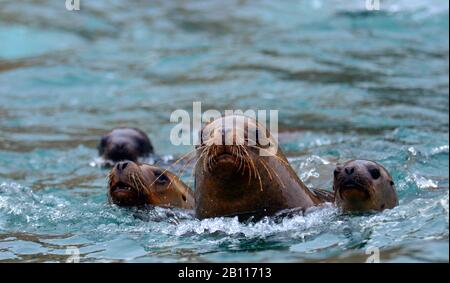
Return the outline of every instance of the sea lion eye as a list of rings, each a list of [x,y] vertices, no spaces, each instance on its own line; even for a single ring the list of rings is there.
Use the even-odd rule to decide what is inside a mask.
[[[154,173],[156,177],[156,182],[162,184],[166,183],[169,180],[167,176],[161,171],[157,170],[158,171],[154,171]]]
[[[394,186],[395,185],[394,181],[391,180],[390,183],[391,186]]]
[[[379,169],[375,168],[371,168],[370,170],[369,168],[369,173],[370,173],[373,179],[378,179],[380,176],[381,175]]]

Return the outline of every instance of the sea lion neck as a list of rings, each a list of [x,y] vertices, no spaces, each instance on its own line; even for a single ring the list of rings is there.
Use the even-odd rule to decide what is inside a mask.
[[[254,186],[255,182],[254,176],[251,176],[249,170],[239,170],[238,166],[228,163],[224,163],[221,167],[217,167],[210,171],[206,170],[201,178],[198,178],[197,182],[201,183],[204,190],[204,194],[207,194],[209,198],[230,199],[241,198],[255,190]]]

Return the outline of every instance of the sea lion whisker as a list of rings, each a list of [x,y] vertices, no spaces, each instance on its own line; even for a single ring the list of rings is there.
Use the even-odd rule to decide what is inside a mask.
[[[250,147],[265,151],[266,152],[270,153],[269,157],[273,157],[285,164],[285,165],[290,166],[289,162],[288,162],[285,160],[265,149],[255,146],[248,146]]]
[[[263,191],[262,180],[261,176],[258,169],[257,168],[254,162],[251,158],[247,150],[248,149],[243,148],[245,153],[246,154],[248,158],[251,163],[251,165],[253,168],[255,175],[255,177],[257,177],[259,181],[260,187],[260,191]]]
[[[150,185],[150,187],[154,185],[156,181],[160,178],[160,176],[166,173],[172,168],[176,165],[182,160],[188,156],[190,154],[191,154],[197,150],[195,149],[188,152],[188,153],[183,155],[183,156],[179,158],[167,168],[163,171],[163,173],[154,180]]]
[[[134,186],[138,192],[139,193],[141,193],[143,189],[142,189],[140,184],[138,183],[136,174],[135,173],[131,173],[131,178],[129,179],[131,179]]]
[[[216,160],[214,156],[216,156],[217,148],[218,147],[212,147],[211,150],[213,151],[213,155],[212,153],[211,158],[210,157],[208,161],[209,170],[212,170],[213,166],[216,164]]]
[[[244,172],[245,170],[246,169],[251,170],[250,157],[244,146],[241,146],[241,152],[242,158],[244,161]]]
[[[238,174],[241,170],[241,166],[242,160],[241,152],[239,146],[233,146],[232,149],[232,155],[236,157],[237,170]]]
[[[142,191],[146,191],[147,189],[148,188],[144,185],[140,175],[138,175],[137,178],[138,181],[141,186],[142,190]]]
[[[255,164],[253,160],[250,156],[250,154],[249,154],[247,149],[244,146],[243,150],[246,155],[247,156],[249,161],[251,164],[251,170],[252,168],[255,174],[255,178],[257,174],[257,173],[260,174],[257,171],[256,165]]]
[[[252,177],[252,173],[250,161],[249,161],[247,157],[246,159],[243,160],[245,160],[245,164],[246,164],[248,168],[249,174],[248,184],[250,184]]]
[[[268,168],[264,160],[260,160],[259,162],[260,162],[269,175],[270,180],[273,180],[273,177],[270,170]]]
[[[280,182],[283,187],[283,188],[287,188],[286,187],[282,179],[279,175],[274,169],[273,172],[277,178]]]
[[[239,166],[238,171],[239,173],[242,168],[242,175],[246,174],[245,173],[245,162],[244,164],[245,160],[243,159],[245,159],[242,153],[242,148],[240,145],[237,149],[239,153],[240,157],[239,162]]]
[[[187,157],[187,156],[195,151],[195,149],[194,149],[185,154],[179,158],[167,168],[162,172],[162,174],[157,177],[150,185],[150,187],[154,185],[156,181],[158,181],[160,177],[169,171],[169,169],[170,169],[176,165],[182,160]]]
[[[183,169],[178,175],[179,176],[180,176],[184,175],[189,166],[193,160],[196,160],[193,167],[192,166],[190,177],[191,178],[193,177],[193,173],[196,165],[198,162],[198,160],[201,158],[196,158],[196,156],[195,156],[191,158],[190,158],[185,165]]]
[[[207,167],[208,170],[211,170],[212,166],[212,160],[214,155],[211,154],[210,153],[211,150],[213,153],[214,154],[215,148],[211,147],[209,147],[207,151],[207,154],[208,158],[204,160],[207,162],[205,163]]]
[[[126,177],[128,181],[128,185],[129,185],[133,186],[139,193],[139,188],[136,183],[134,179],[134,174],[132,173],[128,173],[126,176]]]
[[[132,179],[135,187],[139,195],[142,191],[142,189],[140,184],[138,183],[137,178],[135,174],[132,174]]]
[[[193,167],[192,173],[191,176],[192,178],[195,167],[196,168],[199,163],[199,161],[203,159],[202,166],[203,170],[206,170],[206,167],[207,161],[205,160],[210,157],[208,155],[209,151],[209,147],[205,147],[200,151],[200,155],[197,159]],[[206,158],[205,157],[206,155]]]
[[[240,165],[241,159],[240,150],[238,146],[232,146],[232,155],[235,156],[236,156],[237,162],[235,162],[239,164],[238,167],[237,172],[240,172]]]
[[[261,159],[260,162],[269,174],[270,179],[273,180],[273,177],[271,173],[269,172],[273,172],[283,187],[285,188],[285,185],[281,178],[276,171],[269,167],[268,166],[267,162]]]
[[[262,193],[263,190],[262,179],[260,174],[258,170],[257,172],[260,185],[260,190]]]
[[[185,158],[189,156],[191,154],[196,152],[196,149],[195,149],[193,150],[192,150],[185,154],[179,158],[173,163],[170,165],[169,166],[164,173],[168,171],[168,170],[172,168],[180,162]]]
[[[189,159],[183,167],[177,172],[177,176],[182,176],[185,172],[192,161],[193,159],[194,161],[195,157],[194,155],[193,157]]]
[[[190,178],[192,179],[194,176],[195,171],[198,164],[200,160],[204,157],[206,153],[205,150],[202,150],[199,157],[197,159],[192,168],[191,174]]]
[[[272,171],[275,175],[281,184],[283,188],[287,188],[286,187],[282,179],[276,171],[276,170],[271,169],[273,168],[267,167],[272,170]]]
[[[252,168],[253,170],[252,166],[251,159],[248,153],[245,149],[246,148],[242,148],[244,154],[246,158],[243,158],[246,166],[247,166],[249,173],[248,183],[246,184],[250,185],[252,178]],[[256,175],[255,173],[255,177],[256,179]]]
[[[173,176],[175,177],[171,178],[171,180],[168,185],[167,187],[169,188],[172,184],[175,179],[176,177],[177,179],[177,176]]]
[[[208,165],[210,162],[211,154],[210,156],[211,147],[207,147],[205,150],[206,152],[206,156],[209,158],[204,158],[203,161],[203,166],[204,170],[209,170],[209,165]]]
[[[186,162],[181,168],[177,170],[177,174],[175,175],[178,175],[184,171],[184,170],[190,163],[195,157],[195,155],[192,155],[194,156],[188,158]]]

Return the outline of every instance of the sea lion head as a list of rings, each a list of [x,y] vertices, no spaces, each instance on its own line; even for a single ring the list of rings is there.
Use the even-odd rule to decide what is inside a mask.
[[[393,208],[398,204],[398,200],[393,179],[387,170],[381,165],[373,161],[365,160],[351,160],[337,166],[334,171],[334,178],[333,189],[335,192],[335,201],[336,205],[346,211],[364,212],[369,211],[381,211],[387,208]]]
[[[103,136],[98,146],[99,153],[105,160],[112,161],[113,163],[125,160],[137,162],[139,157],[148,157],[153,151],[153,147],[147,135],[139,129],[131,128],[116,128]]]
[[[189,188],[176,176],[170,172],[159,167],[146,164],[140,164],[130,161],[116,163],[109,175],[109,185],[108,194],[110,202],[120,206],[130,207],[135,206],[153,205],[158,206],[187,208],[192,209],[194,200],[193,195]]]
[[[278,145],[276,140],[267,129],[255,120],[249,117],[241,115],[230,115],[215,120],[205,125],[200,133],[200,139],[201,145],[197,147],[197,152],[200,160],[198,164],[203,165],[205,171],[213,172],[219,170],[219,174],[227,174],[221,169],[230,166],[239,171],[243,171],[253,169],[255,165],[251,161],[259,158],[259,156],[276,156],[278,152]],[[229,173],[234,173],[231,169]],[[237,168],[236,165],[242,165]]]
[[[200,132],[200,144],[197,148],[197,162],[194,169],[196,186],[195,194],[196,200],[196,215],[200,218],[241,215],[268,215],[280,210],[295,207],[310,207],[312,203],[306,188],[290,166],[286,158],[279,148],[276,138],[261,124],[251,117],[240,115],[229,115],[217,119],[205,125]]]

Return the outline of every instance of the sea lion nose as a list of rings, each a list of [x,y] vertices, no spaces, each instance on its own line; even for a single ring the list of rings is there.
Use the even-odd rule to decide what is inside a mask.
[[[220,143],[221,145],[225,145],[226,143],[226,139],[227,133],[228,131],[224,128],[219,128],[221,129],[217,129],[214,134],[214,138],[216,142],[216,143]]]
[[[223,128],[219,130],[219,134],[221,135],[222,141],[222,145],[225,145],[226,144],[226,140],[227,130],[224,128]]]
[[[354,167],[347,167],[346,166],[345,171],[347,175],[352,175],[354,172]]]
[[[122,171],[128,166],[129,162],[127,161],[123,161],[125,162],[121,162],[117,163],[116,168],[120,173]]]
[[[122,142],[121,143],[117,143],[115,146],[115,149],[118,150],[123,150],[125,148],[126,144],[127,143]]]

